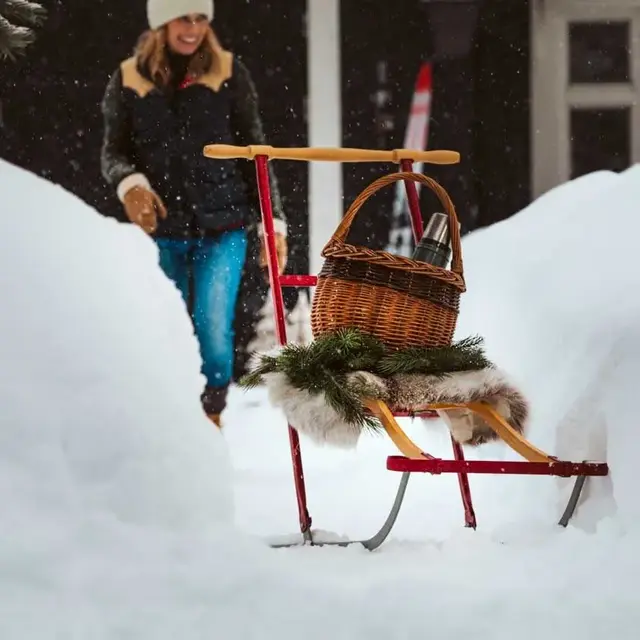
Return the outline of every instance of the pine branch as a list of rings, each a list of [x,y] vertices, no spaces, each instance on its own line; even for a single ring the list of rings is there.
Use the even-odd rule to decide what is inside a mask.
[[[481,347],[483,340],[479,337],[470,337],[448,346],[433,348],[415,348],[399,351],[387,356],[380,361],[377,368],[377,373],[387,376],[412,373],[434,375],[443,375],[450,373],[467,370],[476,370],[492,367],[492,363],[486,358]]]
[[[376,430],[381,426],[378,420],[367,413],[361,401],[371,392],[365,384],[351,382],[347,385],[347,374],[356,371],[365,371],[384,378],[400,374],[420,374],[442,376],[455,372],[492,368],[493,364],[485,357],[482,347],[482,337],[470,337],[449,346],[422,349],[410,348],[390,353],[378,339],[354,329],[345,329],[322,337],[306,345],[296,344],[285,345],[277,356],[261,356],[256,367],[239,381],[240,386],[252,388],[262,383],[262,378],[266,373],[277,372],[284,374],[291,385],[314,395],[323,393],[327,403],[348,422]]]
[[[26,49],[36,41],[36,35],[32,28],[41,25],[46,16],[46,11],[42,5],[24,0],[0,0],[0,59],[14,59],[19,55],[23,54]]]
[[[270,356],[261,356],[260,363],[251,371],[243,376],[240,382],[244,386],[248,388],[254,388],[261,385],[263,381],[263,376],[269,373],[275,372],[277,369],[277,358]]]
[[[22,26],[33,27],[42,25],[46,17],[47,13],[43,6],[40,4],[26,0],[5,0],[0,7],[0,11],[6,19],[17,23]]]
[[[16,26],[10,23],[7,19],[0,15],[0,58],[15,60],[16,56],[22,54],[35,40],[35,34],[30,28]]]

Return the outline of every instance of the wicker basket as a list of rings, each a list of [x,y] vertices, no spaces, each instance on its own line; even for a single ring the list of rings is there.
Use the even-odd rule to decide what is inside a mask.
[[[372,183],[356,198],[322,252],[325,262],[319,275],[311,312],[312,331],[315,338],[343,328],[355,328],[375,336],[392,350],[410,347],[426,347],[449,346],[452,342],[458,316],[460,295],[466,290],[463,272],[459,226],[454,206],[444,188],[431,178],[417,173],[401,172],[385,176]],[[449,219],[452,259],[450,270],[382,251],[346,244],[345,240],[355,217],[365,201],[382,188],[395,182],[406,179],[424,184],[437,195]]]

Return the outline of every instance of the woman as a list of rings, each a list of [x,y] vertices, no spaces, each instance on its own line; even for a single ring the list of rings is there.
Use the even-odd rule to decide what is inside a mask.
[[[219,428],[232,375],[234,356],[233,318],[246,255],[247,231],[251,225],[258,225],[261,241],[261,264],[266,267],[265,248],[261,230],[255,168],[246,160],[212,160],[202,156],[205,144],[265,144],[255,88],[247,69],[235,56],[220,46],[210,25],[214,14],[213,0],[148,0],[147,13],[150,30],[142,35],[134,55],[122,63],[108,82],[102,106],[105,128],[101,162],[103,176],[114,187],[129,220],[150,233],[158,245],[160,266],[181,292],[190,312],[200,347],[206,384],[202,397],[203,410]],[[286,225],[275,181],[271,175],[279,269],[283,272],[287,258]]]

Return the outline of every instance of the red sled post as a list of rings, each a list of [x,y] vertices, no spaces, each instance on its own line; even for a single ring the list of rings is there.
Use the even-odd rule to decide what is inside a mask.
[[[411,218],[413,234],[416,245],[422,236],[424,229],[423,219],[421,214],[416,184],[406,179],[405,185]],[[458,474],[458,478],[465,516],[465,526],[471,528],[476,529],[477,522],[473,505],[469,480],[467,473],[461,470]],[[455,460],[464,462],[464,453],[461,445],[452,438],[451,439]],[[403,159],[400,163],[401,171],[409,173],[413,171],[413,165],[412,161]]]
[[[269,279],[274,309],[277,340],[281,346],[287,343],[285,310],[282,287],[282,278],[279,274],[277,255],[268,166],[268,155],[256,155],[255,160],[262,221],[264,232],[268,265]],[[307,505],[306,489],[299,437],[297,432],[292,426],[288,425],[289,436],[300,527],[304,540],[311,542],[311,526],[312,522]],[[315,285],[316,278],[306,277],[298,278],[299,286],[311,286]]]

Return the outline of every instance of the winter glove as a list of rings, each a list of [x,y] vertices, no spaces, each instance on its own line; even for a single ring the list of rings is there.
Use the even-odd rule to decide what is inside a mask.
[[[146,233],[151,234],[157,229],[158,215],[164,219],[167,217],[167,211],[160,197],[154,192],[141,186],[134,186],[125,193],[123,197],[123,203],[127,217],[133,223],[141,227]]]
[[[288,256],[288,248],[286,236],[276,232],[275,237],[276,250],[278,265],[278,275],[282,275],[286,267]],[[266,247],[266,241],[264,235],[261,235],[260,240],[260,265],[263,269],[268,267],[268,261]]]

